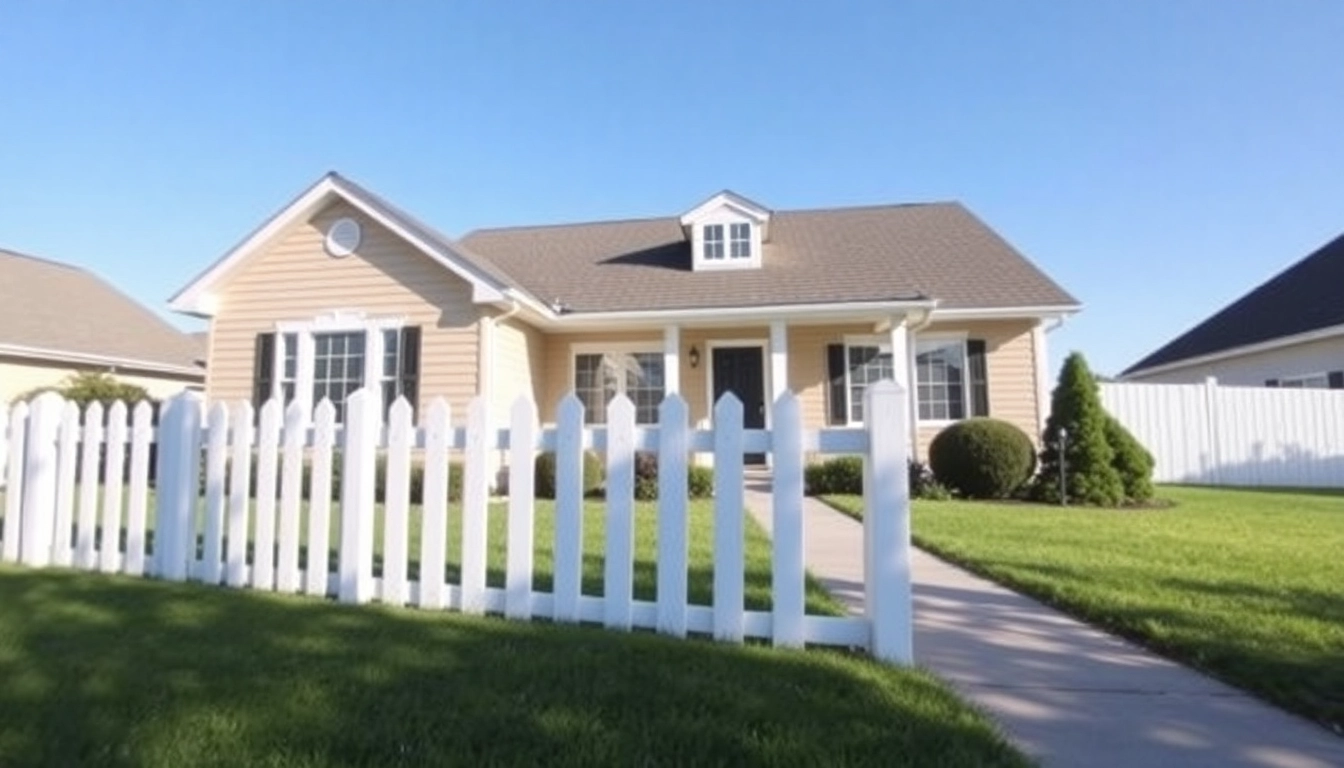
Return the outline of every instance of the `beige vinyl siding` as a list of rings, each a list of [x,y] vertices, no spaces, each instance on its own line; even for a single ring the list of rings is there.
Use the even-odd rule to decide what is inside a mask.
[[[545,372],[544,364],[546,352],[544,338],[540,331],[531,326],[516,320],[511,319],[496,323],[494,330],[494,372],[491,385],[493,392],[493,403],[498,422],[506,424],[513,404],[519,396],[526,396],[540,402],[544,396],[541,385]]]
[[[249,399],[252,392],[255,335],[274,330],[278,321],[305,321],[332,311],[364,312],[368,317],[396,317],[421,328],[420,403],[444,395],[455,409],[463,408],[478,390],[479,311],[472,302],[470,285],[392,233],[340,201],[280,235],[266,249],[238,266],[223,282],[217,312],[211,324],[207,395],[211,401]],[[323,248],[323,236],[330,223],[343,215],[357,219],[363,228],[362,244],[356,253],[335,260]]]
[[[103,366],[63,363],[5,356],[0,356],[0,406],[10,403],[17,397],[38,388],[60,386],[70,376],[82,373],[106,373],[111,375],[119,382],[143,387],[151,398],[162,400],[189,388],[199,389],[203,382],[203,376],[193,376],[139,371],[131,369],[113,369]]]

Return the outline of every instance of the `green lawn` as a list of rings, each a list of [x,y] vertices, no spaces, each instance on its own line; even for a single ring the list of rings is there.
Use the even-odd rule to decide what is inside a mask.
[[[713,597],[713,501],[692,501],[689,506],[688,595],[692,603],[710,605]],[[771,545],[768,537],[752,517],[746,516],[745,576],[745,607],[754,610],[771,609]],[[636,503],[634,583],[636,599],[653,600],[656,596],[657,504]],[[592,501],[585,503],[584,526],[583,591],[589,595],[603,595],[606,510],[603,502]],[[555,522],[554,501],[537,501],[534,519],[534,590],[549,592],[552,587],[553,553]],[[504,587],[507,546],[507,504],[494,502],[489,509],[489,546],[487,584]],[[447,561],[446,576],[449,583],[460,584],[462,528],[461,505],[450,503],[448,511]],[[806,609],[809,614],[844,615],[843,607],[811,577],[807,578]],[[421,540],[421,507],[413,504],[408,518],[408,574],[418,580]],[[336,569],[340,538],[339,503],[332,502],[330,531],[329,570]],[[385,510],[380,503],[375,510],[375,574],[381,575]],[[306,540],[308,505],[303,504],[300,527]],[[249,517],[249,536],[255,538],[255,513]],[[197,531],[204,531],[204,509],[198,514]],[[0,492],[0,526],[3,522],[4,494]],[[149,525],[153,525],[153,501],[151,497],[148,514]],[[306,564],[307,552],[301,550],[300,565]]]
[[[1158,494],[1177,503],[1169,508],[1135,511],[1114,511],[1007,504],[918,501],[913,506],[913,537],[918,546],[1132,639],[1336,729],[1344,731],[1344,492],[1163,487]],[[854,497],[827,497],[827,502],[858,516],[862,501]]]

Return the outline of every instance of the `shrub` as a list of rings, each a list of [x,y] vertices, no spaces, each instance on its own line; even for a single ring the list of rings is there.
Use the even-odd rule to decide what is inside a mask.
[[[1001,420],[984,417],[977,417],[955,423],[938,433],[929,447],[930,464],[935,478],[949,489],[969,498],[1007,498],[1030,478],[1035,464],[1034,449],[1028,436],[1016,426]]]
[[[1069,501],[1101,506],[1116,506],[1126,498],[1124,484],[1115,466],[1115,454],[1107,438],[1107,416],[1100,402],[1097,384],[1082,355],[1074,351],[1065,361],[1052,397],[1050,414],[1042,440],[1043,446],[1040,456],[1040,471],[1033,490],[1037,499],[1060,504],[1060,475],[1061,471],[1060,430],[1067,429],[1063,455],[1067,496]]]
[[[94,401],[99,402],[106,408],[116,401],[123,401],[127,403],[128,408],[141,401],[155,402],[144,387],[117,380],[110,374],[92,372],[71,374],[57,386],[44,386],[29,390],[15,397],[13,402],[28,401],[45,392],[55,392],[67,400],[74,402],[82,409]]]
[[[413,459],[410,468],[410,504],[422,504],[424,497],[424,464]],[[454,502],[461,501],[463,489],[463,465],[458,462],[448,462],[448,500]],[[341,497],[343,464],[340,451],[333,451],[331,462],[331,499],[338,502]],[[384,503],[386,499],[386,456],[380,456],[377,461],[374,489],[376,503]],[[302,468],[302,500],[312,500],[312,459],[305,459]],[[255,497],[257,482],[257,458],[254,452],[250,463],[249,494]],[[279,460],[277,467],[277,478],[276,493],[279,494],[283,475],[283,461]],[[232,468],[230,464],[225,479],[225,490],[231,489],[231,476]],[[205,493],[207,479],[203,470],[200,479],[201,492]]]
[[[1154,460],[1150,452],[1115,418],[1108,414],[1106,422],[1106,436],[1114,455],[1114,466],[1120,477],[1124,490],[1125,500],[1130,503],[1140,504],[1152,499],[1154,491],[1152,480]]]
[[[635,454],[634,467],[634,498],[639,501],[651,501],[658,499],[658,470],[657,455],[651,452],[640,451]]]
[[[714,485],[714,476],[713,469],[709,467],[691,465],[688,470],[688,496],[692,499],[704,499],[713,497]]]
[[[556,458],[554,452],[545,452],[537,455],[534,466],[535,473],[534,482],[535,494],[537,498],[552,499],[556,498]],[[596,454],[586,450],[583,455],[583,469],[582,490],[585,496],[594,494],[602,487],[604,479],[604,469],[601,461]]]
[[[809,495],[838,494],[863,494],[863,459],[858,456],[840,456],[806,466],[804,473],[804,481],[805,493]]]

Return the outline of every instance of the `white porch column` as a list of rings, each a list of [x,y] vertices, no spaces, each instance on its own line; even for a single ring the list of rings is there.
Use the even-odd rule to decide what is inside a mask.
[[[680,394],[680,343],[681,336],[679,326],[669,325],[664,328],[664,377],[665,395]]]
[[[770,323],[770,380],[771,384],[770,401],[771,405],[789,388],[788,375],[788,350],[787,327],[784,320],[775,320]]]
[[[908,443],[908,455],[912,458],[918,458],[918,421],[917,394],[913,385],[914,379],[912,374],[914,367],[915,344],[911,341],[907,318],[892,318],[889,330],[892,358],[893,379],[905,392],[909,428]]]

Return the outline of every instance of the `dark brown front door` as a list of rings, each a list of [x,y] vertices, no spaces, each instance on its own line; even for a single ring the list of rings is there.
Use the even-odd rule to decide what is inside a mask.
[[[763,353],[761,347],[716,347],[712,349],[713,381],[713,397],[715,404],[723,394],[731,391],[743,403],[744,426],[749,429],[762,429],[765,425],[765,393],[763,367]],[[746,454],[745,461],[749,464],[765,464],[765,454]]]

